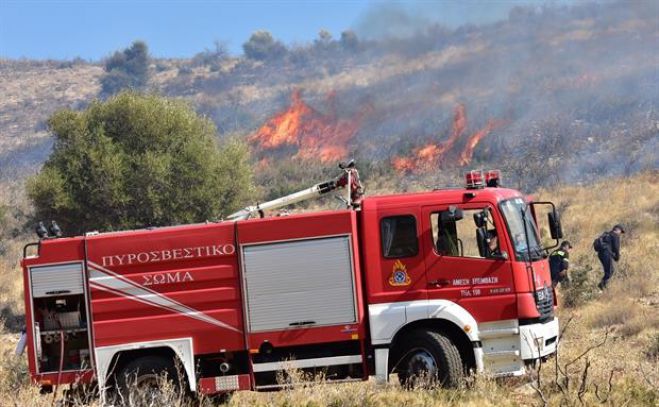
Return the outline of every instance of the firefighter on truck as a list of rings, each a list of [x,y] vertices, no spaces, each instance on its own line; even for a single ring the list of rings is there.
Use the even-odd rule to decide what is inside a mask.
[[[403,385],[415,385],[420,377],[445,386],[457,386],[470,372],[498,375],[523,375],[527,365],[555,354],[558,341],[558,321],[554,314],[556,302],[546,253],[562,239],[560,219],[552,202],[532,202],[515,190],[501,187],[499,171],[472,171],[466,174],[465,188],[365,197],[354,161],[340,166],[338,177],[272,201],[248,206],[219,222],[63,237],[60,228],[39,226],[39,241],[26,246],[22,263],[25,285],[26,329],[17,352],[26,351],[31,378],[45,390],[63,385],[96,384],[105,398],[143,388],[157,388],[157,376],[166,374],[180,389],[202,394],[281,388],[281,372],[293,368],[312,374],[323,372],[329,381],[365,380],[372,376],[385,383],[393,373]],[[269,211],[345,189],[344,208],[268,218]],[[548,226],[555,245],[543,248],[536,214],[548,207]]]

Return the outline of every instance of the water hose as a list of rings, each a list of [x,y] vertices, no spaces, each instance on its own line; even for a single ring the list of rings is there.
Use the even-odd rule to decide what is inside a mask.
[[[60,356],[58,373],[57,378],[53,392],[53,405],[55,404],[57,392],[61,379],[61,375],[63,370],[64,352],[64,342],[65,344],[64,335],[65,335],[63,330],[60,330],[59,334],[60,344]]]

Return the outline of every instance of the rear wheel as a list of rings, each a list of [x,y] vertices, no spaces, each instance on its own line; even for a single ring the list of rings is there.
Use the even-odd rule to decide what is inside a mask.
[[[401,340],[401,347],[397,353],[399,357],[396,368],[401,385],[408,387],[432,387],[438,385],[446,387],[455,387],[460,384],[464,374],[463,363],[457,348],[450,339],[440,333],[424,330],[418,330],[412,332]]]
[[[123,403],[130,405],[137,405],[153,403],[163,404],[184,397],[184,386],[173,360],[160,356],[144,356],[131,361],[118,372],[116,379],[117,394]]]

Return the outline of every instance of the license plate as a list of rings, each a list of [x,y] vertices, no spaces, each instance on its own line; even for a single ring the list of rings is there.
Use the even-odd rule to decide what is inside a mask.
[[[539,290],[537,293],[537,297],[539,301],[541,301],[545,300],[546,296],[546,293],[544,289],[543,290]]]

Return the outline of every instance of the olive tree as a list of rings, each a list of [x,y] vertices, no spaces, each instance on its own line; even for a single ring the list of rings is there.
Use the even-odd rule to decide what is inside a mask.
[[[28,194],[35,206],[37,219],[55,219],[69,231],[78,233],[93,229],[108,230],[198,222],[230,213],[246,200],[253,191],[252,176],[247,146],[236,140],[230,140],[218,145],[215,126],[209,119],[198,116],[185,102],[126,91],[103,102],[95,101],[84,111],[63,110],[55,113],[49,120],[48,125],[55,138],[53,151],[41,171],[28,181]]]
[[[149,53],[147,44],[142,41],[135,41],[131,46],[121,51],[117,51],[105,61],[104,69],[106,73],[101,79],[102,94],[107,95],[113,94],[123,89],[144,89],[148,83],[149,77],[149,65],[151,60]]]
[[[271,33],[267,31],[260,30],[253,33],[250,37],[248,41],[243,44],[243,49],[246,57],[255,60],[267,60],[276,59],[284,55],[288,49],[279,41],[274,39]]]

